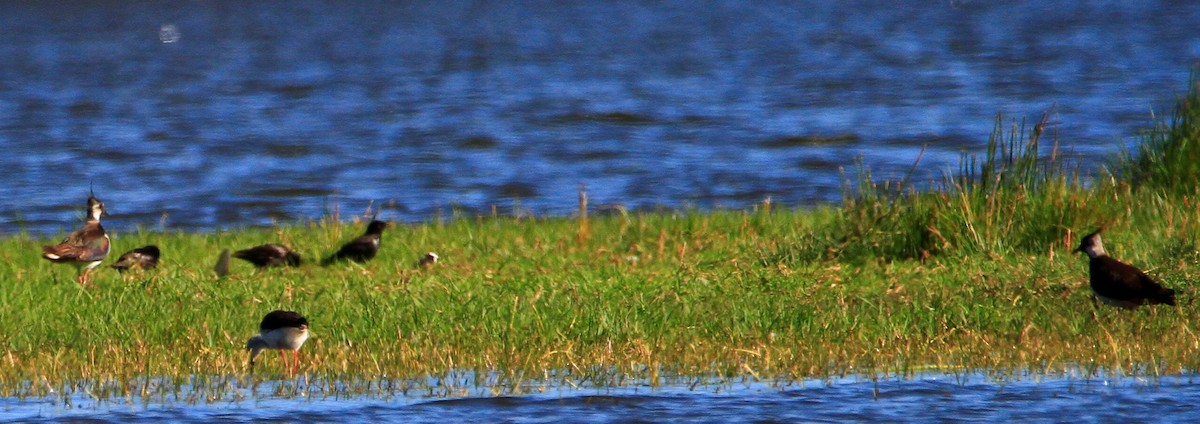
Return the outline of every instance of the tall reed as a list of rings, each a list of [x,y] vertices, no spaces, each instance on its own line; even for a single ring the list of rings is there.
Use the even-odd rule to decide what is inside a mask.
[[[1200,83],[1194,71],[1189,80],[1189,88],[1186,95],[1176,103],[1169,121],[1155,117],[1153,127],[1142,132],[1141,141],[1136,147],[1136,153],[1126,151],[1115,167],[1124,173],[1125,178],[1138,187],[1170,191],[1175,194],[1197,196],[1197,182],[1200,178]]]

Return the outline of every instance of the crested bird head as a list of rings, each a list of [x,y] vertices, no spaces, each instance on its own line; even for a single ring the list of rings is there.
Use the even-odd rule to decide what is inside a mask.
[[[1082,252],[1093,258],[1106,255],[1101,239],[1100,234],[1103,229],[1097,229],[1097,230],[1087,235],[1082,238],[1079,246],[1073,252],[1077,253]]]
[[[92,194],[90,194],[88,200],[88,207],[87,205],[89,221],[90,220],[98,221],[101,216],[107,216],[108,212],[103,202]]]
[[[375,221],[370,222],[366,231],[366,234],[382,234],[383,231],[391,225],[385,221],[373,220]]]

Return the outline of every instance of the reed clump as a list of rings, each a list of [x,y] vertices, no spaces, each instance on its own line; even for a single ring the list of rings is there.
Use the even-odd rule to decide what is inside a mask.
[[[868,172],[861,169],[836,218],[812,235],[813,243],[796,245],[793,254],[803,258],[827,257],[847,261],[882,258],[890,260],[924,259],[934,255],[994,255],[1064,253],[1080,232],[1105,227],[1138,229],[1143,237],[1159,237],[1146,231],[1161,232],[1176,236],[1185,251],[1194,243],[1195,204],[1200,173],[1200,90],[1194,82],[1186,96],[1178,102],[1170,122],[1157,121],[1142,134],[1136,155],[1127,153],[1093,172],[1081,173],[1080,164],[1064,160],[1057,137],[1046,146],[1048,113],[1031,126],[1022,121],[1008,123],[999,115],[983,156],[964,155],[958,172],[919,191],[906,181],[875,181]]]
[[[1178,101],[1169,120],[1156,119],[1153,127],[1142,132],[1141,141],[1136,147],[1136,154],[1126,151],[1116,168],[1123,173],[1122,177],[1130,181],[1136,186],[1168,192],[1178,195],[1188,195],[1194,198],[1197,194],[1197,179],[1200,179],[1200,93],[1200,81],[1195,74],[1191,77],[1187,95]]]
[[[754,210],[676,211],[574,217],[461,217],[393,228],[384,235],[384,247],[372,263],[259,270],[236,260],[225,278],[212,273],[219,251],[283,241],[312,264],[362,229],[367,218],[197,233],[139,231],[113,234],[114,252],[154,243],[164,252],[158,269],[121,275],[106,268],[93,274],[94,287],[79,288],[70,268],[53,266],[38,257],[38,246],[55,238],[21,235],[0,239],[0,396],[65,396],[85,392],[97,398],[224,400],[269,381],[305,381],[304,391],[452,395],[474,385],[500,394],[529,391],[548,381],[564,386],[658,384],[698,379],[790,381],[876,374],[910,375],[931,370],[1025,370],[1052,373],[1073,369],[1159,375],[1198,369],[1200,309],[1191,307],[1200,270],[1200,214],[1193,182],[1162,177],[1155,167],[1178,166],[1185,173],[1193,163],[1143,157],[1191,149],[1195,141],[1170,141],[1195,134],[1195,119],[1176,119],[1162,137],[1166,147],[1146,148],[1117,173],[1088,173],[1064,163],[1053,142],[1044,147],[1045,117],[1029,127],[1000,118],[982,158],[965,157],[958,173],[919,191],[909,181],[875,181],[864,171],[843,204],[791,210],[766,203]],[[1104,225],[1110,253],[1139,266],[1179,293],[1179,307],[1153,307],[1132,312],[1092,307],[1083,258],[1071,254],[1080,233]],[[301,377],[293,377],[269,354],[251,375],[244,346],[265,313],[278,308],[301,311],[311,322],[312,337],[301,353]],[[441,255],[438,265],[420,268],[415,262],[428,250]],[[1198,113],[1193,89],[1178,112],[1182,117]],[[274,385],[281,395],[296,394],[298,386]]]

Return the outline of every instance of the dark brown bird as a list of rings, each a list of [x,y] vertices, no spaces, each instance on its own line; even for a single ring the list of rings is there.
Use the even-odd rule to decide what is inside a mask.
[[[1136,267],[1121,262],[1107,255],[1103,247],[1100,235],[1100,229],[1083,238],[1075,252],[1085,252],[1089,257],[1089,265],[1090,285],[1096,298],[1108,304],[1127,309],[1133,309],[1144,304],[1160,304],[1175,305],[1174,290],[1161,286]]]
[[[260,334],[252,337],[248,340],[246,348],[250,351],[250,365],[252,369],[256,358],[263,349],[274,349],[279,351],[286,367],[293,373],[298,366],[298,352],[309,336],[308,321],[297,312],[280,310],[275,310],[265,315],[260,324]],[[292,354],[292,362],[288,361],[284,353],[285,350],[290,350]]]
[[[348,259],[355,262],[362,263],[366,262],[374,258],[378,252],[380,247],[382,233],[389,225],[387,222],[375,220],[370,222],[364,234],[345,244],[334,254],[322,261],[322,265],[328,265],[335,262]]]
[[[70,234],[58,244],[53,246],[42,246],[42,256],[55,263],[63,263],[70,264],[76,267],[78,271],[77,282],[82,285],[87,285],[90,271],[99,265],[110,251],[110,240],[100,223],[100,217],[108,214],[103,202],[96,198],[94,194],[90,194],[87,203],[87,219],[84,226]]]
[[[232,254],[233,257],[245,260],[260,268],[275,266],[301,266],[301,256],[285,246],[277,244],[265,244],[254,247],[237,251]]]
[[[158,247],[154,245],[147,245],[147,246],[136,248],[121,255],[117,261],[110,266],[117,269],[120,273],[132,268],[151,269],[156,267],[160,258],[160,251]]]

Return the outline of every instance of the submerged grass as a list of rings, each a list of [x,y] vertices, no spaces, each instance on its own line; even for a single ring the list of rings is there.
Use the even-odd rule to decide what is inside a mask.
[[[142,231],[114,235],[114,254],[146,244],[158,244],[165,255],[159,269],[120,275],[107,268],[93,274],[94,287],[82,288],[73,282],[73,268],[49,264],[38,256],[38,247],[53,240],[20,235],[0,240],[0,396],[41,396],[85,391],[98,398],[153,398],[193,387],[193,396],[220,400],[221,388],[285,378],[282,364],[269,353],[250,376],[244,344],[266,312],[278,308],[300,310],[312,324],[313,336],[302,351],[302,375],[331,390],[428,391],[467,372],[499,393],[518,391],[529,381],[555,381],[564,385],[612,385],[703,376],[789,381],[850,375],[911,374],[932,369],[1055,373],[1066,369],[1109,370],[1152,376],[1200,369],[1200,338],[1193,330],[1200,317],[1193,305],[1200,266],[1200,223],[1194,179],[1177,181],[1156,166],[1188,173],[1192,162],[1145,156],[1195,150],[1196,120],[1179,118],[1158,127],[1139,157],[1127,159],[1126,178],[1103,174],[1086,177],[1062,162],[1055,146],[1041,147],[1046,118],[1028,128],[999,118],[983,159],[964,157],[962,170],[933,189],[914,191],[908,181],[875,182],[864,172],[843,205],[784,211],[766,202],[753,210],[586,215],[569,218],[465,217],[389,229],[380,255],[370,264],[257,270],[236,260],[230,275],[219,279],[210,271],[219,251],[278,241],[293,247],[311,264],[360,232],[365,223],[325,221],[197,234]],[[1085,259],[1069,254],[1081,233],[1104,225],[1108,250],[1179,291],[1179,307],[1156,307],[1130,312],[1091,305]],[[1194,88],[1181,104],[1178,116],[1194,116],[1200,108]],[[427,250],[443,258],[437,266],[421,270],[414,263]],[[395,381],[426,382],[416,388]]]

